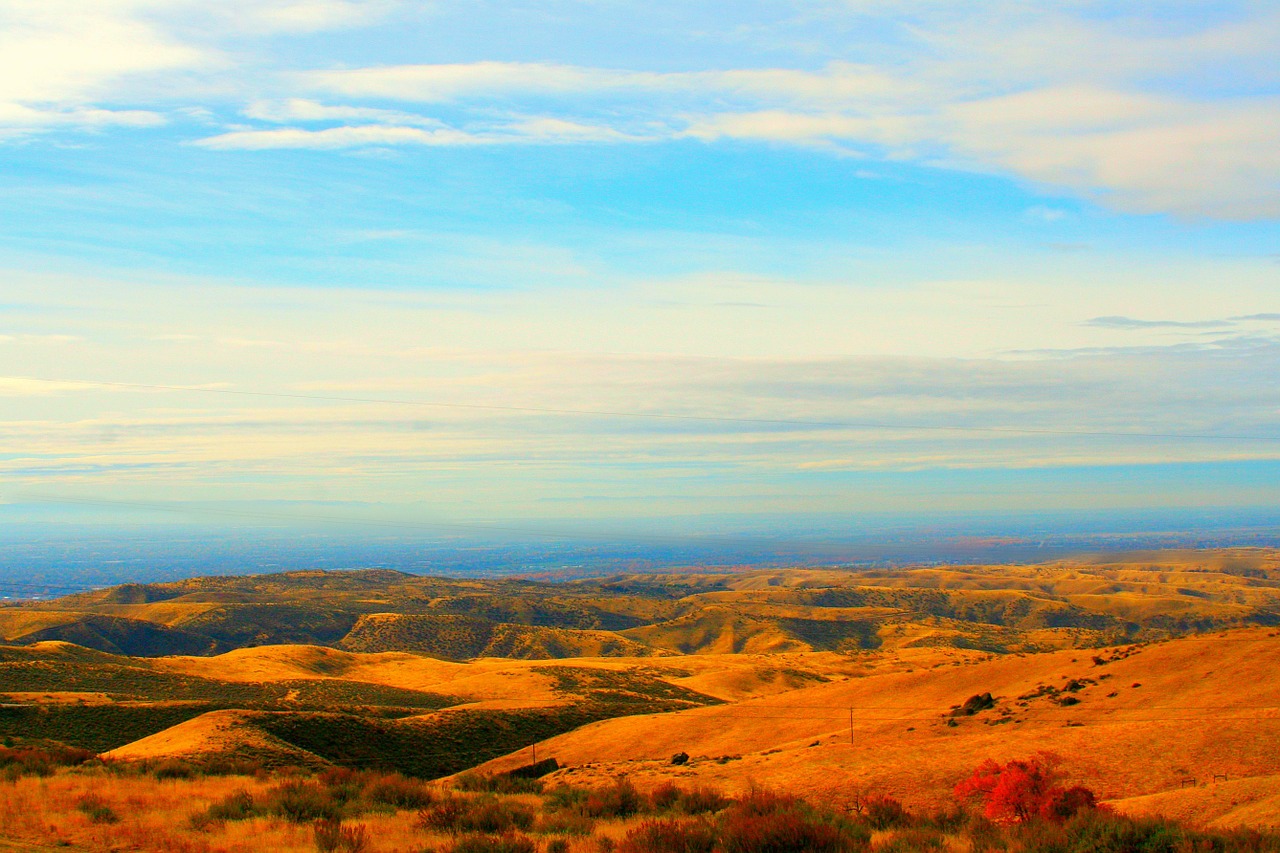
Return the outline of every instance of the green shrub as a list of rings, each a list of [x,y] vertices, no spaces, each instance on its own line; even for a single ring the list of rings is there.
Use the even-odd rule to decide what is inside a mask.
[[[703,820],[668,820],[646,820],[628,834],[617,848],[618,853],[711,853],[716,848],[717,834],[714,828]]]
[[[578,810],[585,801],[590,793],[589,789],[560,784],[546,793],[545,804],[550,810]]]
[[[261,760],[235,757],[231,756],[211,756],[200,761],[197,766],[198,772],[208,776],[229,776],[233,775],[252,776],[264,776],[267,772],[267,768]]]
[[[536,824],[535,831],[542,834],[586,836],[591,834],[595,826],[594,820],[575,811],[562,810],[542,814]]]
[[[798,850],[810,853],[844,853],[866,849],[871,831],[829,812],[821,811],[793,796],[757,790],[743,796],[720,816],[721,845],[725,853],[793,853]]]
[[[293,823],[307,823],[323,819],[341,818],[341,806],[329,796],[328,790],[315,782],[292,780],[278,785],[267,791],[264,797],[264,811],[281,817]]]
[[[248,791],[242,789],[229,794],[220,801],[211,805],[205,813],[211,820],[226,821],[232,821],[245,820],[257,816],[258,812],[253,797]]]
[[[194,778],[197,774],[196,768],[185,762],[175,759],[170,759],[157,764],[151,769],[155,778],[162,780],[182,780]]]
[[[935,830],[916,828],[897,832],[890,838],[877,844],[876,853],[926,853],[926,851],[941,850],[946,849],[946,837]]]
[[[631,782],[622,776],[611,785],[590,790],[585,798],[578,806],[579,812],[589,817],[602,818],[621,818],[630,816],[639,812],[645,804],[644,800]]]
[[[533,823],[535,815],[531,809],[521,804],[495,798],[485,797],[471,802],[461,817],[458,825],[464,832],[505,833],[514,830],[529,830]]]
[[[338,818],[320,819],[313,826],[313,837],[318,853],[360,853],[365,850],[368,844],[367,830],[365,826],[344,826]]]
[[[505,794],[520,794],[524,793],[537,794],[542,793],[544,785],[541,779],[516,777],[506,774],[483,774],[472,772],[465,772],[456,777],[453,785],[459,791]]]
[[[676,803],[676,808],[683,813],[691,815],[718,812],[728,807],[734,801],[713,789],[699,786],[693,789],[682,792]]]
[[[54,747],[14,747],[8,745],[0,748],[0,776],[11,780],[25,775],[50,776],[57,768],[83,764],[93,758],[93,753],[83,749]],[[7,743],[12,744],[12,739]]]
[[[806,805],[798,798],[792,795],[779,793],[763,789],[753,789],[737,799],[733,806],[734,814],[767,815],[785,811],[793,811],[801,808]]]
[[[463,815],[467,812],[469,806],[466,800],[450,795],[439,800],[428,808],[419,811],[417,821],[418,825],[427,829],[449,832],[455,832],[459,829]]]
[[[537,847],[531,838],[515,833],[509,833],[497,836],[485,835],[467,835],[458,839],[449,850],[449,853],[537,853]]]
[[[650,809],[656,813],[673,811],[691,815],[718,812],[734,802],[713,789],[699,787],[689,790],[683,789],[667,781],[651,791],[648,798]]]
[[[892,797],[884,796],[876,796],[868,799],[865,804],[865,819],[873,827],[877,829],[885,829],[904,826],[910,822],[910,817],[901,803]]]
[[[652,790],[649,795],[651,807],[657,812],[673,810],[683,791],[679,787],[670,782],[665,782]]]
[[[120,818],[112,808],[99,796],[93,793],[88,793],[80,797],[77,802],[77,809],[88,817],[93,824],[113,824],[119,822]]]
[[[392,806],[398,809],[422,809],[432,804],[436,796],[424,782],[407,778],[398,774],[389,774],[376,777],[368,781],[363,790],[363,798],[370,803]]]
[[[490,795],[470,800],[457,797],[443,798],[430,807],[419,812],[418,823],[425,828],[454,833],[507,833],[516,830],[529,830],[533,825],[535,817],[533,810],[522,804],[497,798]]]

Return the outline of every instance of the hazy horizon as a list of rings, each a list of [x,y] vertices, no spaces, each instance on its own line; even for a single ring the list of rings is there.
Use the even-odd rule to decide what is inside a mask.
[[[727,518],[698,529],[665,523],[564,526],[563,521],[519,526],[448,526],[302,513],[267,514],[252,520],[241,515],[176,518],[156,513],[149,522],[69,521],[56,511],[42,521],[15,522],[0,512],[0,600],[41,599],[123,583],[165,582],[206,575],[244,575],[308,569],[338,570],[384,568],[415,574],[472,577],[528,576],[567,579],[636,572],[814,566],[860,569],[916,565],[1045,562],[1066,558],[1094,559],[1143,551],[1238,547],[1280,547],[1280,513],[1274,510],[1199,509],[1193,511],[1091,512],[895,515],[795,519]]]

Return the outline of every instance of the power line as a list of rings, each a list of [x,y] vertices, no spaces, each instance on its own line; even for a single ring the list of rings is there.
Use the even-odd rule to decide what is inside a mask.
[[[828,421],[803,419],[739,417],[609,409],[589,409],[491,404],[474,404],[426,400],[414,400],[247,390],[101,380],[65,379],[25,376],[10,376],[5,379],[49,384],[213,394],[247,397],[409,406],[479,411],[647,419],[651,420],[853,429],[925,431],[1023,435],[1045,435],[1091,437],[1280,442],[1280,436],[1241,435],[1208,433],[1172,433],[1107,430],[1075,430],[1023,427],[947,425],[869,421]]]

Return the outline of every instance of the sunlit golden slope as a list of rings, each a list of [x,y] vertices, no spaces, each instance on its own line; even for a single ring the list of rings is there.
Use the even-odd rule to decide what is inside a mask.
[[[155,669],[228,681],[255,682],[334,678],[443,693],[471,702],[501,701],[529,707],[542,706],[564,698],[555,689],[555,679],[539,671],[548,667],[549,661],[484,658],[464,663],[448,662],[420,655],[395,652],[363,654],[312,646],[267,646],[235,650],[215,657],[181,656],[153,659]],[[768,655],[699,655],[686,657],[642,658],[577,658],[554,661],[555,666],[616,671],[642,667],[669,682],[725,701],[784,692],[850,673],[865,673],[873,663],[855,661],[834,652]]]
[[[260,760],[306,764],[322,764],[315,756],[273,737],[252,724],[244,712],[227,710],[210,712],[155,734],[102,754],[104,758],[127,761],[140,759],[197,758],[207,754],[251,756]]]
[[[1114,801],[1112,806],[1123,813],[1137,815],[1162,815],[1188,823],[1220,828],[1280,826],[1280,774],[1236,779],[1197,781],[1197,785],[1184,787],[1155,794]]]
[[[72,623],[81,618],[81,614],[74,612],[58,611],[21,610],[14,608],[2,608],[0,612],[0,640],[11,641],[39,631]]]
[[[1152,644],[1098,666],[1090,653],[1071,651],[997,658],[818,684],[778,695],[655,717],[623,718],[594,724],[542,743],[538,751],[581,769],[565,771],[568,776],[604,776],[624,772],[646,781],[676,776],[739,789],[756,781],[813,794],[841,797],[860,787],[889,792],[911,802],[936,801],[984,758],[1008,759],[1047,749],[1062,756],[1065,771],[1106,798],[1131,797],[1175,789],[1192,776],[1202,783],[1221,773],[1232,779],[1280,773],[1280,677],[1280,638],[1270,629],[1249,629]],[[992,692],[998,707],[948,726],[944,714],[974,694]],[[682,769],[668,765],[669,755],[686,751],[695,759]],[[493,762],[490,769],[503,769],[524,759],[518,756]],[[1065,688],[1075,678],[1082,687],[1053,696],[1044,690]],[[1061,705],[1054,700],[1069,696],[1079,704]],[[854,708],[854,733],[850,745],[850,708]]]

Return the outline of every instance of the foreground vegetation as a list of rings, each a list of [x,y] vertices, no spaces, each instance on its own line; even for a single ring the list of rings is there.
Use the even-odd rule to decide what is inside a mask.
[[[464,774],[447,783],[429,783],[400,775],[336,768],[317,774],[199,774],[170,766],[110,765],[67,754],[47,756],[0,781],[0,837],[17,843],[68,847],[239,853],[264,849],[329,853],[703,853],[889,853],[893,851],[1007,851],[1011,853],[1257,853],[1280,850],[1280,836],[1259,831],[1201,831],[1165,819],[1124,817],[1097,803],[1087,789],[1066,785],[1042,755],[1001,765],[989,762],[957,786],[953,803],[940,811],[913,814],[892,798],[863,792],[839,807],[759,788],[731,797],[706,787],[681,787],[668,782],[642,792],[624,777],[602,786],[584,787],[511,775]],[[0,757],[11,769],[20,758],[10,750]]]

